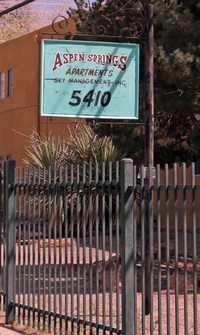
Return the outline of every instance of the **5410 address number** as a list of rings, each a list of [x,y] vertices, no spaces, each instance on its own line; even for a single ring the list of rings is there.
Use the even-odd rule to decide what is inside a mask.
[[[92,103],[94,106],[98,106],[99,104],[103,107],[104,107],[108,106],[111,100],[112,96],[110,92],[108,91],[104,92],[98,91],[96,94],[95,90],[90,90],[82,99],[81,96],[81,90],[74,90],[72,93],[69,104],[69,105],[73,106],[77,106],[81,104],[81,102],[82,102],[86,103],[86,107],[90,107]]]

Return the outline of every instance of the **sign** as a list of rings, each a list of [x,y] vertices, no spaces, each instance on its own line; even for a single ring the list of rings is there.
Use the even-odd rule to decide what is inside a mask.
[[[113,119],[138,119],[139,74],[139,45],[135,44],[130,44],[95,42],[52,40],[42,40],[41,80],[41,116],[56,116],[71,117]]]

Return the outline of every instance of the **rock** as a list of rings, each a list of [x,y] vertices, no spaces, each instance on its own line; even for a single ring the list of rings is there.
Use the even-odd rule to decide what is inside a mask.
[[[109,261],[111,260],[106,260],[104,265],[103,261],[98,262],[98,265],[95,263],[92,264],[92,280],[93,284],[96,284],[96,271],[98,271],[99,281],[99,285],[102,286],[103,286],[103,272],[105,268],[105,286],[106,290],[109,290],[110,288],[110,269],[111,267],[112,279],[112,292],[117,292],[117,284],[116,275],[117,267],[116,256],[113,256],[111,262]],[[119,263],[119,292],[121,292],[122,285],[121,282],[121,266]],[[90,270],[88,266],[88,268],[86,271],[86,279],[89,280],[90,278]]]

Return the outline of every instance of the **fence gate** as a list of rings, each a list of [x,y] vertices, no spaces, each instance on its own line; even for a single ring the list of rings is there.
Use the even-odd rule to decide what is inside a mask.
[[[184,163],[180,168],[176,164],[171,171],[166,164],[164,171],[157,165],[154,177],[152,169],[136,168],[131,160],[126,159],[118,164],[72,166],[61,169],[52,166],[48,169],[34,168],[15,168],[15,161],[9,159],[0,170],[1,217],[0,226],[0,287],[1,307],[6,313],[6,322],[18,321],[33,327],[56,334],[115,334],[132,335],[145,334],[198,335],[199,329],[197,321],[200,317],[199,303],[200,275],[200,233],[197,227],[200,217],[198,205],[200,198],[200,186],[198,178],[195,174],[194,163],[188,171]]]
[[[4,190],[4,214],[1,223],[1,295],[5,297],[6,321],[11,322],[15,319],[24,324],[57,334],[122,334],[121,271],[120,241],[119,198],[120,193],[119,180],[119,165],[99,166],[72,166],[64,170],[55,168],[43,169],[38,168],[28,169],[15,169],[15,162],[11,160],[5,162],[3,184]]]

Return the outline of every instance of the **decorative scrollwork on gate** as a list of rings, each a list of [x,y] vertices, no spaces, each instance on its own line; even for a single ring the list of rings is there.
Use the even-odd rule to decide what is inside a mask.
[[[77,31],[77,29],[67,31],[69,24],[69,19],[73,19],[73,17],[66,17],[62,15],[56,16],[52,22],[52,28],[56,35],[86,36],[87,37],[93,36],[94,37],[117,38],[140,39],[144,33],[145,29],[145,25],[144,23],[145,19],[144,10],[144,4],[142,0],[129,0],[124,4],[120,3],[119,7],[112,13],[107,15],[103,15],[97,19],[95,19],[83,26],[88,28],[86,34]],[[112,36],[109,32],[111,25],[113,17],[121,17],[121,21],[126,15],[126,13],[130,13],[133,12],[133,21],[127,27],[122,29],[122,34],[115,36],[113,33]],[[89,9],[92,15],[92,9],[89,2]],[[77,23],[77,15],[75,20]]]

